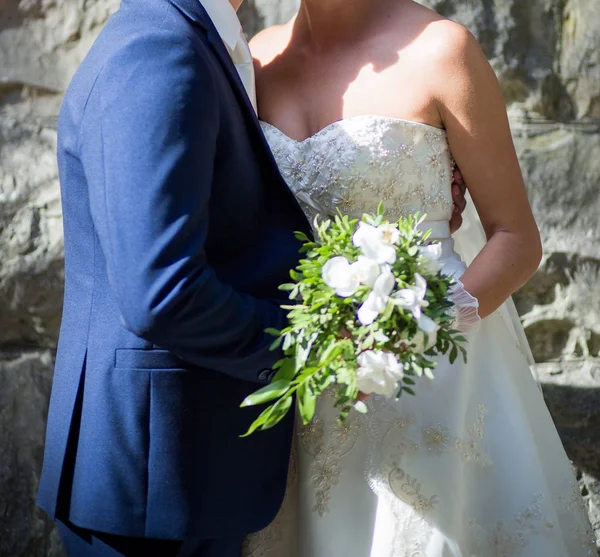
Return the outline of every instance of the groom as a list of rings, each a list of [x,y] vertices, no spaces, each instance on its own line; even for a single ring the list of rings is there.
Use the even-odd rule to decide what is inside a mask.
[[[271,339],[263,332],[267,327],[282,328],[285,318],[278,289],[296,263],[299,246],[293,231],[309,231],[308,222],[279,174],[255,115],[252,62],[235,11],[241,0],[123,0],[121,10],[111,18],[70,84],[60,115],[58,153],[64,215],[66,280],[64,308],[48,422],[45,457],[38,498],[39,505],[57,522],[69,557],[142,557],[155,556],[240,557],[243,535],[266,526],[276,515],[284,494],[292,432],[292,414],[277,427],[244,439],[239,438],[260,410],[238,408],[242,400],[272,376],[272,367],[281,354],[269,350]]]

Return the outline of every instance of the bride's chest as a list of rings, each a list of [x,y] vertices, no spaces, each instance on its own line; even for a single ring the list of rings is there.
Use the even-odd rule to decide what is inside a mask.
[[[269,124],[263,124],[263,128],[283,177],[302,202],[308,195],[321,211],[334,212],[337,208],[346,213],[374,212],[381,200],[386,208],[399,216],[413,211],[434,212],[436,218],[449,218],[452,209],[451,186],[453,163],[444,131],[431,126],[389,118],[367,116],[347,119],[335,122],[304,141],[293,140]]]

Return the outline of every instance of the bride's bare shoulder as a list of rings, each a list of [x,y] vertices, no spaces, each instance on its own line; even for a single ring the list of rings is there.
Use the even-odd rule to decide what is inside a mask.
[[[405,56],[403,58],[419,68],[419,74],[425,78],[428,83],[445,79],[447,75],[459,69],[462,71],[475,60],[479,63],[485,58],[477,40],[467,28],[460,24],[447,18],[424,6],[415,2],[408,2],[403,4],[399,4],[396,13],[396,18],[389,22],[388,29],[391,33],[387,35],[394,44],[399,44]]]
[[[457,62],[475,52],[482,52],[476,39],[470,31],[462,25],[446,18],[420,5],[422,21],[419,31],[416,35],[415,45],[424,56],[432,62]]]
[[[422,74],[430,85],[447,89],[450,83],[470,81],[475,74],[488,75],[490,70],[489,64],[485,55],[475,36],[464,26],[427,10],[424,16],[425,20],[418,30],[414,34],[414,40],[410,47],[411,57],[421,69]]]
[[[276,57],[280,55],[289,43],[291,35],[291,23],[280,25],[275,25],[267,28],[255,35],[250,42],[250,46],[255,63],[258,68],[263,67],[271,63]]]

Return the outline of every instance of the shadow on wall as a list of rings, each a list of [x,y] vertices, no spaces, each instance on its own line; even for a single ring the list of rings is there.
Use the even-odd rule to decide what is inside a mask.
[[[257,9],[254,3],[250,2],[244,2],[240,8],[238,13],[246,34],[249,38],[253,36],[265,27],[265,20],[262,14]]]
[[[600,388],[590,388],[548,383],[543,383],[543,393],[566,450],[574,464],[577,468],[594,477],[600,479],[600,461],[597,457],[597,449],[600,444]],[[600,374],[600,360],[596,371]]]

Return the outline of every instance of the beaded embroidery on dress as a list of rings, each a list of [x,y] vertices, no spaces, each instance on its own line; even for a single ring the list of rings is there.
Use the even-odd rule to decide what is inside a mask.
[[[355,414],[341,427],[337,422],[337,412],[328,396],[319,400],[314,423],[297,431],[297,475],[292,475],[285,503],[273,526],[248,539],[246,557],[297,557],[596,557],[595,542],[577,481],[540,392],[519,349],[500,315],[492,314],[469,333],[467,363],[439,358],[434,380],[420,379],[415,388],[417,395],[390,401],[373,395],[368,402],[368,415]],[[354,216],[374,211],[383,199],[389,220],[414,211],[425,213],[443,250],[444,271],[459,277],[467,267],[456,253],[447,226],[452,210],[451,190],[452,160],[444,131],[427,125],[390,118],[367,116],[337,121],[303,142],[293,140],[267,123],[262,126],[283,176],[309,216],[334,213],[336,208]],[[293,534],[281,535],[281,523],[293,524]]]
[[[269,124],[262,124],[281,172],[310,217],[314,216],[317,206],[322,213],[334,214],[338,208],[344,213],[360,216],[365,212],[375,212],[380,201],[384,201],[385,207],[391,218],[409,214],[416,211],[427,212],[431,220],[448,220],[452,213],[452,199],[450,191],[452,160],[443,130],[429,126],[380,117],[356,117],[334,122],[313,136],[301,142],[294,141]]]

